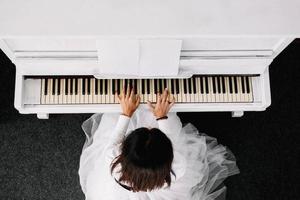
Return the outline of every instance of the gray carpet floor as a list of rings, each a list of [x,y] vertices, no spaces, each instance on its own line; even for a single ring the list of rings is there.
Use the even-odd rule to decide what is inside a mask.
[[[202,132],[218,138],[219,142],[230,148],[236,157],[241,173],[229,178],[224,182],[227,186],[227,200],[262,200],[266,199],[275,200],[289,199],[294,200],[300,199],[299,186],[300,122],[299,114],[300,108],[300,40],[296,40],[272,63],[270,71],[272,99],[272,106],[264,112],[247,112],[243,118],[231,118],[229,113],[178,113],[184,123],[191,122]],[[21,115],[13,108],[15,67],[0,50],[0,181],[0,199],[40,199],[50,200],[60,199],[69,200],[85,199],[81,191],[77,172],[81,149],[85,139],[80,124],[91,115],[85,114],[51,115],[49,120],[38,120],[35,115]]]

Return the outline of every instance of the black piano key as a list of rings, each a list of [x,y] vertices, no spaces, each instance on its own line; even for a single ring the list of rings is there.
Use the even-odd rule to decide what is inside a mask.
[[[193,90],[192,92],[195,94],[197,93],[196,88],[196,78],[192,78]]]
[[[162,93],[163,89],[162,88],[162,80],[160,79],[158,80],[159,84],[159,93]]]
[[[44,87],[45,85],[44,91],[44,95],[48,95],[48,78],[43,79],[45,80],[45,84]]]
[[[220,76],[215,78],[217,78],[218,94],[219,92],[219,94],[222,93],[221,88],[221,77]]]
[[[95,91],[95,95],[98,95],[98,81],[100,80],[97,79],[96,78],[94,83],[96,84],[94,85]]]
[[[104,94],[107,95],[108,93],[108,81],[106,78],[104,81]]]
[[[133,89],[133,79],[130,79],[129,81],[129,85],[131,90]]]
[[[91,78],[87,78],[86,81],[87,79],[87,94],[90,95],[91,93]]]
[[[232,79],[233,78],[229,77],[229,88],[231,95],[233,92],[233,86]]]
[[[57,95],[60,95],[61,93],[61,80],[62,79],[58,78],[58,90],[57,88],[58,92]]]
[[[147,80],[143,79],[141,81],[142,88],[142,92],[141,90],[143,96],[145,93],[145,81]]]
[[[127,91],[128,85],[129,84],[127,79],[124,79],[124,87],[125,87],[124,92],[126,95]]]
[[[163,86],[164,86],[163,90],[167,88],[167,79],[163,79]],[[168,89],[169,89],[169,88],[168,87]]]
[[[176,94],[179,94],[179,79],[176,79]]]
[[[222,91],[225,95],[226,91],[225,82],[225,78],[222,76],[221,75],[222,87]]]
[[[244,77],[241,77],[242,91],[242,93],[245,93],[245,86],[246,88],[245,84]]]
[[[234,75],[234,87],[235,93],[238,93],[237,78],[236,75],[235,77]]]
[[[99,87],[101,87],[99,89],[101,90],[99,91],[101,96],[102,94],[103,96],[103,91],[104,79],[100,79],[99,81],[100,83]]]
[[[171,81],[171,92],[172,94],[176,94],[176,92],[174,86],[174,79],[169,80]]]
[[[83,78],[82,81],[82,95],[85,95],[85,78]]]
[[[187,79],[188,93],[191,94],[192,92],[192,81],[191,83],[192,79],[191,78],[189,79]]]
[[[138,87],[139,89],[138,79],[135,79],[135,83],[134,81],[135,85],[135,93],[138,94]]]
[[[205,91],[207,95],[209,92],[209,88],[208,81],[208,77],[205,76],[204,78],[205,82],[205,89],[207,91]]]
[[[203,79],[204,81],[204,77],[200,77],[200,86],[201,94],[204,94],[204,86],[203,81],[204,83]]]
[[[112,83],[111,88],[111,94],[114,94],[116,89],[115,86],[115,80],[111,80]]]
[[[52,81],[52,95],[55,95],[55,80],[57,79],[53,78]]]
[[[151,94],[150,87],[150,79],[147,79],[147,94]]]
[[[119,95],[121,90],[120,85],[120,79],[117,79],[117,83],[116,90]]]
[[[216,87],[215,78],[217,77],[212,77],[213,93],[215,94],[216,92]]]
[[[72,77],[70,80],[70,92],[69,90],[70,95],[73,95],[73,87],[74,85]]]
[[[187,94],[188,90],[187,92],[187,84],[186,79],[183,79],[184,93],[185,94]]]
[[[76,78],[75,81],[75,95],[78,95],[78,78]]]
[[[154,93],[156,94],[158,92],[157,81],[156,79],[153,80],[154,86]]]
[[[247,93],[250,93],[250,87],[249,78],[251,77],[246,77],[246,83]]]
[[[65,78],[65,95],[68,95],[68,80],[69,79]]]

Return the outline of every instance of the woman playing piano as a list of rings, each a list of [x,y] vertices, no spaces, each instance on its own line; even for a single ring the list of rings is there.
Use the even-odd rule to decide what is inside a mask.
[[[157,99],[156,105],[148,104],[149,109],[138,109],[140,98],[128,87],[125,94],[125,87],[120,95],[116,95],[122,107],[122,114],[96,114],[84,122],[82,126],[87,138],[81,155],[79,173],[81,187],[87,200],[107,200],[111,199],[122,200],[138,199],[143,200],[184,200],[195,199],[200,200],[225,199],[225,187],[221,183],[225,178],[239,172],[233,155],[223,145],[218,145],[216,139],[199,133],[193,125],[189,124],[183,127],[176,113],[168,113],[175,100],[171,100],[167,88]]]

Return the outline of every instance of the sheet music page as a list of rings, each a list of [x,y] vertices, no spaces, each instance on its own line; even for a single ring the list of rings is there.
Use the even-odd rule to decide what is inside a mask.
[[[173,76],[178,74],[178,72],[182,40],[160,39],[140,39],[142,40],[134,39],[109,39],[107,40],[97,40],[98,57],[99,65],[99,72],[104,75],[116,75],[148,77],[163,76]]]
[[[180,57],[182,42],[181,40],[159,39],[149,39],[145,40],[140,40],[140,46],[139,69],[139,76],[173,76],[178,74],[179,65]]]
[[[139,40],[117,39],[110,39],[106,40],[97,40],[98,57],[100,72],[102,74],[125,75],[138,75],[139,69]]]

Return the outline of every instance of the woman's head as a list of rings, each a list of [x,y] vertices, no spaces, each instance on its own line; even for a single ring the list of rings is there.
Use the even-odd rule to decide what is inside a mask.
[[[120,175],[121,175],[119,181],[125,182],[131,186],[134,191],[150,191],[154,189],[162,187],[166,182],[170,187],[171,177],[171,166],[173,159],[173,151],[172,144],[168,137],[162,132],[159,129],[155,128],[150,129],[146,128],[138,128],[128,135],[123,142],[121,146],[121,153],[113,162],[111,168],[111,173],[118,164],[121,164]]]

